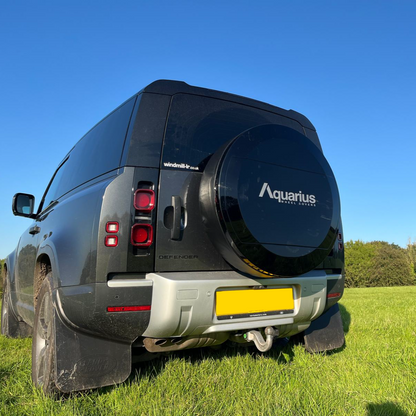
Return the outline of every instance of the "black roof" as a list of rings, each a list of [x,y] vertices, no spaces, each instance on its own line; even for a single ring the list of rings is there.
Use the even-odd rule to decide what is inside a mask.
[[[287,110],[259,101],[241,96],[219,91],[192,86],[182,81],[162,80],[158,80],[153,82],[141,90],[139,93],[152,93],[168,95],[173,95],[181,93],[203,96],[231,101],[242,104],[262,109],[266,111],[270,111],[295,120],[300,123],[303,127],[314,130],[315,129],[311,122],[303,115],[293,110]]]

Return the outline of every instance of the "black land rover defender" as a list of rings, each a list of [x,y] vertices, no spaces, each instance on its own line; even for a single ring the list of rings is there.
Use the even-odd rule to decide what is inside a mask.
[[[227,341],[254,344],[261,352],[270,349],[275,338],[302,334],[306,349],[312,352],[329,350],[343,346],[344,338],[338,304],[344,288],[344,257],[339,195],[333,173],[322,152],[314,126],[301,114],[235,95],[190,86],[182,82],[158,81],[149,85],[110,114],[86,134],[65,157],[55,172],[36,211],[33,195],[17,193],[13,200],[13,213],[34,220],[6,261],[2,310],[2,334],[13,337],[33,335],[32,378],[45,392],[82,390],[122,382],[131,374],[132,348],[154,353],[217,345]]]

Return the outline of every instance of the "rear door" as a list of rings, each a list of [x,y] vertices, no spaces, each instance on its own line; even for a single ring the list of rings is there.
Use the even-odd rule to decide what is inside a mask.
[[[176,94],[172,99],[167,123],[161,164],[158,208],[157,244],[156,249],[155,270],[163,271],[230,270],[229,266],[215,248],[204,229],[203,217],[200,210],[199,191],[200,181],[206,165],[212,155],[223,145],[244,131],[253,127],[270,123],[283,124],[304,134],[299,123],[276,114],[229,101],[188,94]]]

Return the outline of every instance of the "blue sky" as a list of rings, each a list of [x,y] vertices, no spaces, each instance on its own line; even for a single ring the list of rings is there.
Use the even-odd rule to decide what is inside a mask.
[[[2,155],[0,166],[0,214],[1,222],[0,259],[14,249],[22,232],[30,226],[30,220],[12,216],[11,197],[17,192],[33,193],[39,201],[58,163],[81,136],[109,112],[144,86],[156,79],[177,79],[193,85],[221,90],[261,100],[286,109],[293,109],[306,115],[316,127],[326,156],[334,170],[341,195],[345,239],[382,240],[405,246],[409,237],[416,240],[416,175],[415,171],[416,137],[416,1],[241,1],[99,1],[25,1],[2,2],[0,14],[0,133]]]

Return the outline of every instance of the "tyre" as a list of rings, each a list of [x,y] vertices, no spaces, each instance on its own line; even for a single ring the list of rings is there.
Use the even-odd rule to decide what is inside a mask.
[[[43,392],[48,395],[55,393],[57,390],[55,382],[56,378],[55,363],[56,350],[55,339],[55,329],[54,314],[55,312],[52,299],[52,289],[51,285],[52,279],[52,273],[49,273],[46,277],[41,286],[35,311],[32,347],[32,380],[36,387],[42,388]]]
[[[8,280],[6,275],[6,277],[3,289],[2,297],[1,320],[1,334],[9,337],[13,337],[11,333],[13,333],[18,324],[17,320],[11,312],[10,310]]]
[[[243,272],[262,277],[301,275],[317,267],[330,253],[336,239],[340,216],[340,204],[338,190],[331,168],[322,153],[308,138],[294,130],[280,125],[269,124],[253,128],[243,133],[218,150],[210,159],[202,177],[200,189],[200,201],[203,220],[212,242],[228,263]]]
[[[1,321],[1,334],[5,336],[10,338],[14,338],[27,337],[31,335],[31,328],[24,322],[19,321],[19,320],[14,313],[11,308],[10,285],[7,272],[6,273],[2,296]]]

